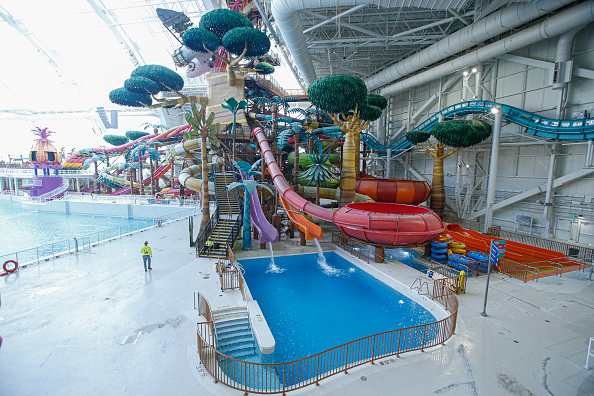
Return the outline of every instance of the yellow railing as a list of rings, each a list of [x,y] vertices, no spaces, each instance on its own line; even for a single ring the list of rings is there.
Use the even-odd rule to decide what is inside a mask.
[[[390,356],[417,350],[424,350],[444,343],[453,335],[456,327],[458,301],[449,286],[458,279],[443,278],[435,281],[431,297],[449,312],[449,316],[436,322],[385,332],[356,340],[308,357],[290,362],[265,364],[243,361],[223,354],[216,349],[212,313],[206,314],[207,322],[198,323],[197,338],[198,351],[203,366],[214,378],[216,382],[220,382],[232,388],[252,393],[263,394],[283,393],[319,383],[320,380],[342,372],[347,373],[349,369]],[[202,306],[211,309],[208,304]]]

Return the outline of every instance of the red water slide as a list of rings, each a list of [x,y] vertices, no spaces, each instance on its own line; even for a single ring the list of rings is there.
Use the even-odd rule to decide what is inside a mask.
[[[567,266],[573,266],[575,263],[567,259],[565,255],[559,252],[511,241],[506,241],[506,247],[505,258],[520,263],[538,267],[550,267],[549,261]],[[503,240],[501,238],[485,235],[478,232],[465,229],[458,224],[452,223],[448,223],[443,235],[455,241],[464,243],[469,250],[477,250],[489,254],[491,241],[494,240]]]
[[[377,202],[396,203],[417,205],[425,201],[429,196],[431,189],[429,185],[426,181],[414,180],[392,179],[364,178],[356,178],[356,192],[370,197]]]
[[[297,209],[324,220],[330,221],[344,233],[353,237],[373,244],[391,246],[414,245],[430,241],[438,237],[444,230],[444,226],[440,218],[431,210],[415,206],[391,203],[355,203],[349,204],[335,211],[323,208],[307,201],[290,188],[280,170],[264,134],[261,128],[256,127],[252,133],[257,139],[262,151],[262,156],[268,165],[273,182],[279,193],[290,205]]]

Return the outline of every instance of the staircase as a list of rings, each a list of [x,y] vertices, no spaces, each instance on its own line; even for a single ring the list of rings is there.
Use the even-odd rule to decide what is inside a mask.
[[[215,224],[210,234],[200,240],[211,239],[217,247],[209,248],[200,242],[198,247],[199,251],[198,256],[212,258],[223,258],[227,257],[227,246],[232,246],[241,226],[242,218],[242,204],[239,193],[239,188],[229,191],[224,189],[230,184],[236,180],[236,176],[232,173],[215,173],[215,192],[217,203],[217,211],[215,215],[217,219],[211,219],[212,224]]]
[[[205,246],[199,254],[200,257],[219,258],[223,258],[227,257],[227,242],[232,234],[236,232],[235,227],[236,220],[223,219],[219,219],[209,237],[215,244],[210,250]],[[218,242],[218,247],[215,246]]]
[[[228,216],[230,214],[235,215],[239,215],[242,209],[239,200],[239,189],[235,189],[230,191],[224,191],[227,186],[235,181],[235,175],[231,173],[215,173],[215,191],[217,203],[222,217]]]
[[[236,307],[213,314],[213,319],[215,323],[215,329],[217,340],[217,350],[226,355],[237,359],[244,360],[256,357],[257,351],[248,316],[247,308],[243,307]]]

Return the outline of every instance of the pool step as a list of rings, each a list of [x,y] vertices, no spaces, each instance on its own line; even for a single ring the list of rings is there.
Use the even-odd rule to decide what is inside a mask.
[[[243,307],[237,307],[221,310],[213,314],[213,319],[215,323],[215,329],[217,336],[217,351],[234,358],[243,359],[256,356],[256,345],[249,320],[247,308]]]

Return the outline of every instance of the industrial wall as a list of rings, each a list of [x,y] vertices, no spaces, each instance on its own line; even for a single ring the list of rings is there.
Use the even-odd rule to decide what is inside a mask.
[[[472,67],[457,72],[432,82],[392,96],[385,114],[386,120],[385,143],[391,143],[441,109],[464,100],[483,99],[511,105],[549,118],[565,118],[580,117],[573,112],[584,111],[594,116],[594,71],[585,78],[575,74],[577,68],[594,70],[594,23],[577,32],[571,54],[574,73],[565,90],[553,89],[551,66],[556,60],[558,38],[541,41],[523,49],[475,66],[477,71],[473,74]],[[543,237],[549,237],[589,244],[594,243],[594,168],[586,166],[587,141],[548,141],[525,133],[517,125],[504,122],[498,164],[495,203],[513,201],[513,196],[537,187],[540,192],[495,211],[493,224],[505,229]],[[477,215],[485,206],[491,146],[491,138],[480,145],[462,150],[446,159],[444,165],[446,191],[448,202],[446,221],[458,221],[468,226],[470,220],[484,222],[484,216]],[[391,160],[390,177],[432,180],[432,157],[417,147]],[[548,204],[546,200],[547,182],[552,165],[554,180],[563,177],[571,180],[553,189]],[[367,171],[380,176],[385,176],[385,156],[381,160],[367,161]],[[493,115],[473,116],[488,122],[492,122]],[[378,122],[370,129],[378,137]],[[589,173],[584,176],[575,172]]]

